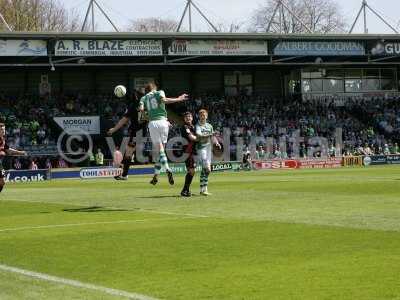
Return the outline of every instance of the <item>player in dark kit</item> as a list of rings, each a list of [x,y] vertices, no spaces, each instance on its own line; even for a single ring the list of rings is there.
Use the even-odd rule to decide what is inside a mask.
[[[24,151],[19,151],[11,148],[7,145],[6,140],[6,135],[5,124],[1,122],[0,123],[0,193],[1,193],[4,187],[5,183],[5,172],[3,168],[2,162],[5,156],[7,155],[24,156],[28,154]]]
[[[129,104],[121,120],[112,128],[108,130],[108,134],[112,135],[123,127],[127,124],[130,123],[128,130],[129,135],[129,139],[126,151],[122,162],[123,168],[123,172],[121,176],[116,176],[115,179],[118,180],[128,180],[128,174],[129,170],[136,148],[135,140],[136,133],[143,129],[147,129],[147,122],[141,120],[140,115],[138,109],[139,105],[139,101],[143,95],[140,91],[135,91],[132,101]]]
[[[195,128],[193,125],[193,115],[189,112],[184,113],[184,121],[185,123],[181,131],[182,136],[187,140],[188,144],[184,148],[184,153],[188,156],[185,162],[186,166],[187,172],[185,180],[185,184],[181,194],[182,197],[191,197],[192,195],[190,191],[190,186],[192,182],[193,178],[195,174],[195,170],[196,166],[195,159],[196,152],[195,151],[195,144],[197,139],[195,133]]]

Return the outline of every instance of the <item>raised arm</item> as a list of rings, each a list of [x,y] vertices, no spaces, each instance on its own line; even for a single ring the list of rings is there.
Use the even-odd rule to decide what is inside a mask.
[[[189,99],[187,94],[184,94],[180,95],[180,96],[176,98],[172,98],[162,97],[161,100],[166,104],[170,104],[177,103],[181,102],[186,101]]]
[[[138,108],[139,112],[144,112],[145,108],[144,105],[145,104],[141,101]]]
[[[218,140],[215,135],[214,133],[212,136],[212,141],[214,145],[218,148],[221,148],[221,146]]]
[[[123,117],[114,127],[108,130],[108,134],[111,135],[113,134],[119,130],[129,122],[129,118],[125,117]]]
[[[188,137],[190,141],[195,142],[197,141],[197,137],[191,133],[188,133]]]
[[[25,151],[21,151],[11,148],[10,148],[6,150],[5,151],[7,155],[16,156],[26,156],[27,154],[27,152]]]

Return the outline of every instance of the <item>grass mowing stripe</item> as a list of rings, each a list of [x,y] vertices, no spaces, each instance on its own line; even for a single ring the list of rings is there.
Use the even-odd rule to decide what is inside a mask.
[[[198,218],[208,218],[211,216],[197,214],[183,213],[179,213],[167,211],[163,211],[150,209],[134,208],[136,209],[131,209],[130,211],[140,212],[145,213],[151,213],[169,215],[184,216]],[[60,205],[60,202],[44,201],[33,201],[23,200],[11,199],[7,199],[7,201],[14,202],[24,203],[45,204],[51,204]],[[124,209],[128,210],[130,209],[128,209],[124,207],[119,207],[105,206],[101,208],[108,209],[117,210]],[[63,202],[62,204],[65,205],[76,206],[85,207],[88,205],[79,205],[67,203]]]
[[[60,284],[69,286],[91,290],[102,292],[110,295],[124,297],[129,299],[140,300],[158,300],[158,299],[144,295],[110,288],[99,286],[92,284],[84,283],[79,281],[53,276],[47,274],[39,273],[9,266],[0,264],[0,270],[11,273],[15,273],[41,280]]]
[[[103,222],[90,222],[84,223],[64,224],[52,225],[34,226],[30,226],[11,228],[0,229],[0,232],[22,231],[25,230],[46,229],[56,228],[69,227],[83,226],[98,225],[114,224],[133,223],[151,221],[162,221],[179,220],[188,219],[192,217],[183,217],[181,218],[167,218],[162,219],[160,218],[156,219],[152,219],[130,220],[111,221]]]

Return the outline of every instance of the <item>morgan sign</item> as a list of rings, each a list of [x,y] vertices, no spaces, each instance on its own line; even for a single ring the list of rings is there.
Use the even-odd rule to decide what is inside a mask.
[[[59,125],[62,130],[68,134],[72,135],[77,134],[82,134],[83,131],[88,134],[95,135],[100,134],[100,116],[84,116],[82,117],[54,117],[54,121]]]

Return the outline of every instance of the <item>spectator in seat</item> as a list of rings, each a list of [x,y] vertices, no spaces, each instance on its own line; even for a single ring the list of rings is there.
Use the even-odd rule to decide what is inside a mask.
[[[65,159],[60,158],[58,161],[58,168],[66,168],[68,167],[67,163],[63,160]]]
[[[22,163],[21,165],[20,159],[16,158],[14,161],[14,164],[13,165],[15,170],[20,170],[22,167]]]
[[[104,164],[104,155],[99,147],[96,154],[96,165],[99,166],[103,166]]]
[[[391,154],[388,144],[385,144],[383,150],[384,155],[390,155]]]
[[[52,164],[50,159],[48,158],[47,157],[45,164],[46,169],[52,169]]]
[[[29,169],[32,170],[38,170],[38,166],[33,158],[30,163]]]
[[[121,167],[122,159],[123,161],[123,156],[118,146],[117,146],[114,152],[113,157],[113,167],[117,168]]]
[[[391,149],[391,154],[399,154],[399,150],[398,143],[394,143]]]

